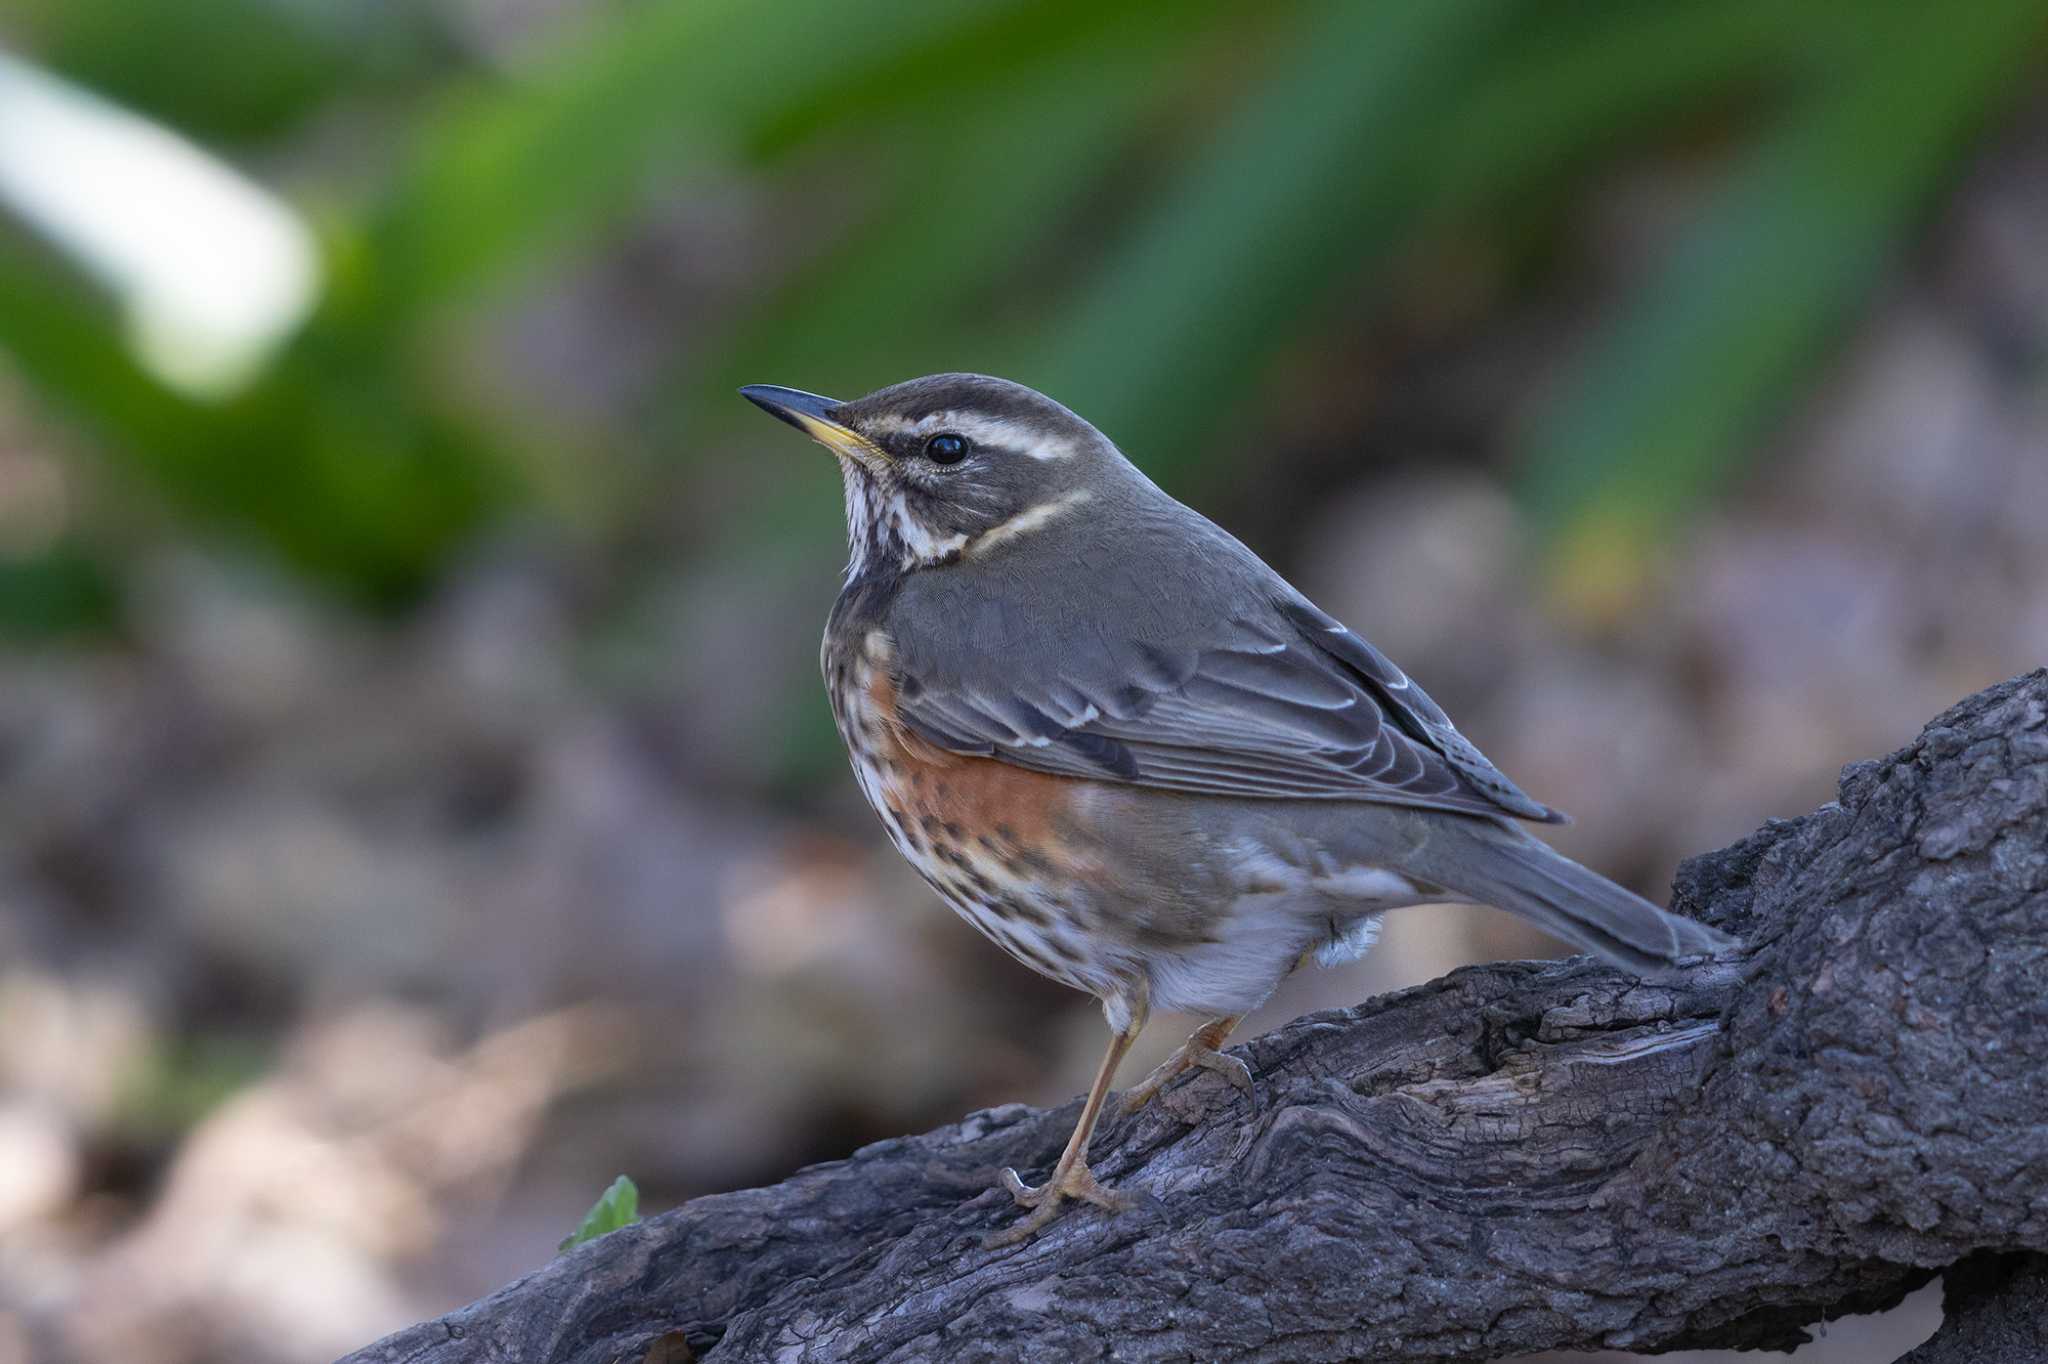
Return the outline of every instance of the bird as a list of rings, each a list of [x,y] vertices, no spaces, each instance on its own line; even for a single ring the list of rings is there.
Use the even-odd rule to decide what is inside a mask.
[[[1121,1210],[1131,1199],[1097,1181],[1086,1155],[1121,1060],[1154,1009],[1205,1020],[1169,1058],[1121,1097],[1121,1112],[1135,1111],[1188,1071],[1206,1068],[1251,1094],[1247,1063],[1221,1050],[1234,1028],[1301,964],[1339,965],[1369,951],[1386,910],[1457,901],[1495,906],[1637,974],[1739,945],[1713,928],[1673,915],[1557,852],[1527,829],[1567,818],[1526,794],[1479,751],[1416,682],[1364,638],[1321,609],[1224,529],[1163,491],[1087,420],[1035,389],[988,375],[952,373],[915,378],[846,402],[770,384],[738,391],[836,456],[843,487],[850,553],[820,652],[831,709],[860,789],[910,866],[963,918],[1029,968],[1099,999],[1112,1036],[1068,1142],[1040,1185],[1004,1168],[998,1181],[1027,1213],[989,1240],[995,1246],[1028,1240],[1075,1202]]]

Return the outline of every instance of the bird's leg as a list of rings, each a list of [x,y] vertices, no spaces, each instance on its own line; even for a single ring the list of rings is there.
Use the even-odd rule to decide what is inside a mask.
[[[1116,1069],[1146,1021],[1146,1003],[1141,995],[1136,1001],[1125,1001],[1122,1007],[1112,1006],[1113,1035],[1069,1140],[1044,1185],[1026,1186],[1013,1168],[1004,1168],[999,1180],[1019,1204],[1034,1210],[1016,1225],[986,1239],[988,1249],[1024,1242],[1054,1219],[1065,1199],[1078,1198],[1116,1212],[1129,1204],[1127,1198],[1099,1184],[1086,1161],[1087,1148],[1109,1092]]]
[[[1186,1071],[1198,1067],[1214,1070],[1246,1093],[1252,1092],[1253,1084],[1250,1068],[1241,1059],[1223,1054],[1219,1048],[1244,1017],[1240,1014],[1216,1017],[1200,1027],[1170,1056],[1137,1085],[1123,1094],[1120,1112],[1126,1114],[1137,1111],[1163,1091],[1166,1085]]]

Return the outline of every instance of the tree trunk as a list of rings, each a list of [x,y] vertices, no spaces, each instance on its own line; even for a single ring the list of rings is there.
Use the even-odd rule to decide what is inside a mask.
[[[1134,1117],[1104,1124],[1094,1168],[1141,1203],[1116,1217],[1080,1208],[1025,1245],[987,1251],[981,1239],[1019,1215],[991,1180],[1005,1164],[1041,1176],[1065,1139],[1076,1110],[991,1109],[929,1134],[885,1141],[763,1189],[711,1196],[584,1246],[483,1301],[365,1348],[349,1364],[675,1359],[825,1361],[1046,1359],[1476,1361],[1557,1348],[1791,1347],[1809,1322],[1884,1308],[1946,1269],[1949,1318],[1913,1364],[2042,1358],[2048,1279],[2048,1215],[2048,670],[1979,693],[1937,718],[1907,750],[1844,770],[1839,801],[1682,866],[1674,907],[1746,939],[1744,955],[1642,982],[1586,959],[1482,965],[1348,1010],[1306,1016],[1242,1048],[1258,1081],[1251,1101],[1215,1075],[1198,1074]]]

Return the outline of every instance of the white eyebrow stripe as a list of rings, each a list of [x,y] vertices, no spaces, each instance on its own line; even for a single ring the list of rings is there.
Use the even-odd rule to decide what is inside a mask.
[[[1093,494],[1089,489],[1079,488],[1025,510],[983,532],[969,543],[965,552],[976,556],[993,545],[1027,534],[1042,527],[1070,509],[1091,499]]]
[[[1042,461],[1065,459],[1075,454],[1074,442],[1063,436],[1053,435],[1033,425],[974,414],[940,414],[947,419],[945,424],[932,426],[933,431],[952,430],[976,443],[1014,451]]]
[[[1070,438],[1050,434],[1029,424],[970,412],[946,411],[928,414],[913,421],[893,416],[879,416],[864,423],[871,434],[924,437],[942,432],[956,433],[975,443],[1013,451],[1044,461],[1068,458],[1076,452],[1076,445]]]

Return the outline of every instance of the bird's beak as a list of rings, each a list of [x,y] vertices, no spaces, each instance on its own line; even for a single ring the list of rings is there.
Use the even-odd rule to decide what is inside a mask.
[[[772,385],[747,385],[739,389],[740,394],[771,415],[795,427],[837,455],[855,462],[872,472],[879,472],[888,461],[887,454],[859,433],[834,419],[832,414],[842,406],[837,400],[791,388]]]

